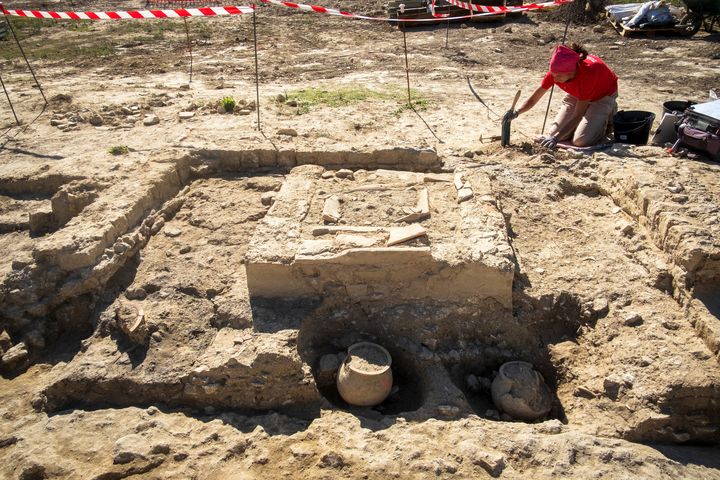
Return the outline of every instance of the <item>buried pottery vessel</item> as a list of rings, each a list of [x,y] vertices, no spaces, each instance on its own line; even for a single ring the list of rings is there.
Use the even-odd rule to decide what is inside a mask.
[[[391,367],[392,359],[388,351],[380,345],[368,342],[360,342],[350,346],[346,357],[339,369],[336,383],[339,394],[348,404],[356,406],[374,406],[385,400],[392,389],[393,379]]]
[[[552,393],[539,372],[534,369],[531,363],[520,361],[513,361],[502,364],[497,375],[493,382],[491,388],[492,400],[498,409],[516,419],[527,421],[533,421],[545,416],[550,412],[552,405]]]

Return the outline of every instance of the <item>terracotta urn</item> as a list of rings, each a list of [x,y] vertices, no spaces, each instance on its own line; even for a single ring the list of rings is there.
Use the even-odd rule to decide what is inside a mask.
[[[391,367],[392,359],[388,351],[381,346],[370,342],[360,342],[350,346],[346,357],[339,369],[336,383],[339,394],[348,404],[356,406],[373,406],[381,403],[388,397],[393,385],[393,379]]]

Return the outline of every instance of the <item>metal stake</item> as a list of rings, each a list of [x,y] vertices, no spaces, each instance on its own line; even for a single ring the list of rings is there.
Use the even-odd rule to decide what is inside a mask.
[[[17,125],[20,125],[20,122],[17,116],[10,98],[1,76],[0,77],[0,82],[7,98],[11,109],[16,121]]]
[[[48,105],[48,101],[46,97],[28,60],[11,23],[7,15],[3,15],[5,16],[5,20],[10,29],[18,47],[26,63],[45,102],[45,105]]]
[[[446,26],[446,38],[445,47],[447,50],[448,46],[449,32],[450,21],[448,18]]]
[[[189,33],[189,29],[186,17],[183,17],[186,33],[187,43],[187,47],[189,52],[190,58],[190,70],[189,74],[190,76],[189,83],[193,82],[192,81],[193,69],[193,57],[190,37]]]
[[[258,58],[257,47],[256,20],[256,15],[257,5],[254,5],[253,14],[253,25],[254,47],[255,69],[256,91],[256,98],[257,120],[257,129],[261,131],[260,107],[259,84]]]
[[[544,134],[544,130],[545,128],[548,115],[553,94],[555,85],[553,83],[549,97],[547,105],[544,119],[543,124],[541,131],[541,135]],[[565,28],[562,41],[563,46],[565,43],[568,30],[571,20],[571,10],[568,6],[568,17]]]
[[[411,95],[410,87],[409,72],[409,67],[407,49],[406,34],[404,28],[403,31],[404,50],[405,62],[405,66],[407,83],[408,105],[412,108]]]

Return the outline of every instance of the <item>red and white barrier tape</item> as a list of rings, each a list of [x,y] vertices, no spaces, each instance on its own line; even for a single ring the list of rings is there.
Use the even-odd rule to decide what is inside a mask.
[[[456,6],[472,12],[479,12],[476,16],[511,13],[550,8],[564,4],[573,2],[573,0],[556,0],[540,3],[525,4],[520,6],[488,6],[478,5],[458,0],[444,0],[449,3]],[[436,14],[434,10],[436,0],[432,0],[431,7],[431,12],[435,18],[442,18],[448,16],[447,14]]]
[[[573,2],[573,0],[555,0],[538,4],[534,3],[515,7],[496,7],[476,5],[455,0],[445,0],[452,4],[465,9],[470,10],[466,5],[472,5],[471,14],[453,17],[434,13],[434,0],[430,8],[434,18],[418,19],[396,19],[364,16],[320,6],[296,3],[279,0],[258,0],[262,3],[279,5],[300,10],[358,19],[389,22],[436,22],[438,17],[447,20],[455,20],[464,19],[481,16],[545,9],[551,7]],[[475,14],[472,11],[484,12]]]
[[[190,8],[163,10],[148,10],[97,12],[76,12],[68,11],[64,12],[25,10],[8,10],[0,3],[0,13],[20,17],[59,19],[82,20],[111,20],[161,18],[201,17],[248,14],[253,13],[255,6],[233,6]],[[435,4],[433,0],[430,6],[430,12],[434,18],[418,18],[412,19],[371,17],[320,6],[289,2],[280,0],[258,0],[262,3],[284,6],[290,8],[318,13],[365,20],[388,22],[436,22],[438,17],[447,20],[458,20],[481,16],[544,9],[572,2],[574,0],[555,0],[543,3],[534,3],[516,7],[510,6],[488,6],[476,5],[458,0],[445,0],[454,5],[472,11],[467,15],[451,17],[446,14],[436,14],[434,10]]]
[[[249,14],[254,11],[254,7],[248,6],[232,6],[216,7],[188,8],[168,10],[146,10],[124,11],[96,12],[77,12],[67,11],[63,12],[47,11],[21,10],[9,10],[1,6],[0,12],[5,15],[9,15],[21,17],[79,20],[109,20],[132,19],[165,18],[172,18],[206,16],[216,16]]]

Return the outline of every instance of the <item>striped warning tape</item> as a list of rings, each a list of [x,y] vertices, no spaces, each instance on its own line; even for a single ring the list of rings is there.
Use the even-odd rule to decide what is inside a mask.
[[[573,0],[557,0],[540,3],[525,4],[520,6],[486,6],[473,4],[469,2],[465,2],[458,0],[444,0],[449,3],[456,6],[472,12],[478,12],[481,14],[499,14],[521,12],[531,10],[543,9],[573,2]],[[432,0],[432,6],[434,10],[435,0]]]
[[[284,1],[280,0],[258,0],[262,3],[278,5],[301,10],[338,16],[368,20],[388,22],[436,22],[438,17],[447,20],[454,20],[465,19],[479,16],[494,15],[506,13],[521,12],[533,10],[538,10],[573,2],[575,0],[555,0],[542,3],[534,3],[515,7],[511,6],[501,7],[495,7],[476,5],[455,0],[445,0],[452,4],[471,11],[471,14],[466,15],[451,17],[434,13],[434,0],[430,7],[430,12],[436,18],[416,19],[397,19],[363,16],[339,10],[314,5],[310,5]],[[482,13],[473,14],[472,11],[477,11]]]
[[[236,15],[253,13],[255,6],[230,6],[172,9],[98,12],[78,12],[68,11],[64,12],[25,10],[8,10],[0,3],[0,13],[19,17],[82,20],[109,20],[132,19],[165,18],[198,17]],[[445,0],[450,3],[467,10],[471,10],[471,14],[452,17],[434,12],[435,0],[430,4],[430,12],[434,18],[419,18],[411,19],[372,17],[315,5],[310,5],[279,0],[258,0],[262,3],[282,6],[305,11],[365,20],[388,22],[436,22],[438,17],[447,20],[458,20],[481,16],[543,9],[572,2],[574,0],[555,0],[542,3],[536,3],[519,6],[500,6],[496,7],[476,5],[458,0]]]
[[[59,19],[84,20],[109,20],[132,19],[165,18],[195,17],[204,16],[216,16],[249,14],[254,11],[254,7],[250,6],[233,6],[215,7],[189,8],[166,10],[145,10],[123,11],[95,12],[77,12],[67,11],[63,12],[47,11],[23,10],[8,10],[0,3],[1,14],[21,17]]]

